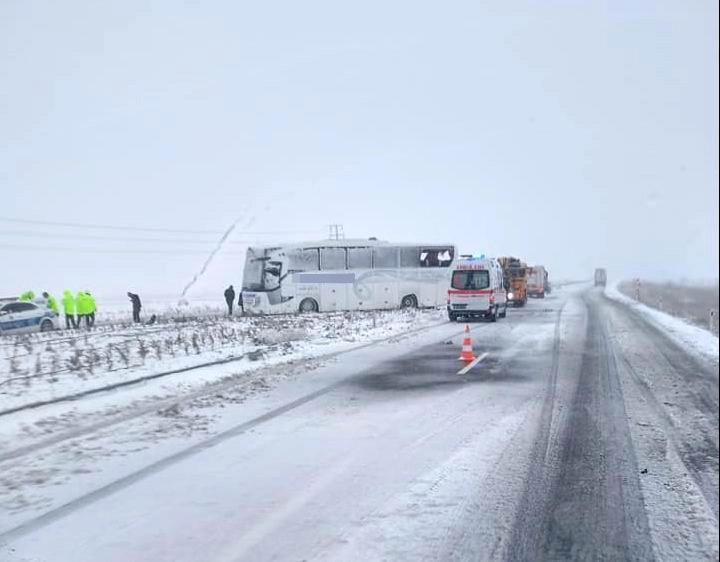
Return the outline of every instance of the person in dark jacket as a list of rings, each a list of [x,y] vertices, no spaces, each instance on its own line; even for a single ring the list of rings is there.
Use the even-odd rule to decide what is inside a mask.
[[[235,298],[235,293],[234,289],[232,285],[231,285],[225,290],[224,295],[228,309],[228,316],[232,316],[233,306]]]
[[[140,317],[140,312],[142,307],[141,302],[139,295],[129,292],[127,294],[132,304],[133,316],[133,321],[137,323],[141,322]]]

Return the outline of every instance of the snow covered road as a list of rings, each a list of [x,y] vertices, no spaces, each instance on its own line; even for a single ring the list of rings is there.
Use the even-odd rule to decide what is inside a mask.
[[[344,353],[331,362],[284,379],[239,403],[221,398],[187,406],[184,416],[213,412],[202,431],[188,431],[138,451],[134,423],[80,439],[101,448],[118,448],[117,432],[128,437],[122,454],[97,456],[94,470],[79,471],[43,493],[48,499],[0,518],[0,559],[38,561],[443,560],[611,559],[710,560],[718,559],[718,364],[691,355],[630,309],[585,286],[567,286],[546,299],[531,301],[525,309],[510,310],[506,321],[471,324],[475,354],[488,353],[485,359],[465,374],[458,376],[462,325],[448,323]],[[3,486],[12,471],[29,471],[26,458],[2,462]],[[39,460],[43,466],[72,461],[72,447],[66,450]]]

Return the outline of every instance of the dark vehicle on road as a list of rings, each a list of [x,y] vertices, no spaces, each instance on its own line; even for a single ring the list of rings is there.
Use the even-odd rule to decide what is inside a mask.
[[[607,278],[606,274],[606,270],[602,268],[596,268],[594,276],[594,286],[600,286],[605,287],[606,285]]]

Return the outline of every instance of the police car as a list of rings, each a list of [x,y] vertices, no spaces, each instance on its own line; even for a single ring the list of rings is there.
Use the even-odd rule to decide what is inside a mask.
[[[53,330],[58,328],[58,315],[47,308],[32,302],[18,301],[0,301],[0,335],[9,334],[18,334],[41,331],[42,332]]]

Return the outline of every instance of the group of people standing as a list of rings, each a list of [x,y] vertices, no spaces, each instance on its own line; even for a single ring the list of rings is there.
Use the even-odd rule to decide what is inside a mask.
[[[97,304],[94,296],[88,291],[79,291],[75,296],[71,291],[66,289],[63,293],[61,301],[64,315],[66,328],[80,328],[84,320],[86,328],[94,327],[97,308]],[[41,297],[37,299],[32,289],[20,294],[19,301],[34,302],[46,307],[56,314],[60,314],[57,300],[47,292],[43,292]],[[142,305],[139,295],[128,291],[127,295],[131,302],[132,308],[133,320],[136,324],[141,322],[140,316]],[[225,291],[224,295],[228,308],[228,315],[232,316],[236,294],[231,284]],[[243,311],[242,293],[239,294],[238,305]]]
[[[92,328],[95,323],[97,308],[96,300],[92,294],[87,291],[79,291],[75,297],[69,290],[64,290],[62,301],[66,323],[66,327],[70,327],[79,328],[84,320],[87,328]]]
[[[225,299],[228,309],[228,316],[232,316],[233,312],[233,307],[235,300],[236,294],[232,284],[225,290],[224,295]],[[241,310],[241,313],[244,314],[244,310],[242,298],[242,292],[241,292],[238,299],[238,303],[237,303]]]
[[[84,321],[87,328],[94,326],[97,309],[97,304],[93,295],[88,291],[80,291],[74,296],[71,291],[66,289],[63,294],[61,301],[65,318],[66,328],[79,328]],[[50,294],[46,291],[42,293],[42,297],[36,299],[35,294],[31,289],[20,295],[19,300],[22,301],[34,302],[45,306],[53,312],[59,315],[59,308],[57,300]]]

